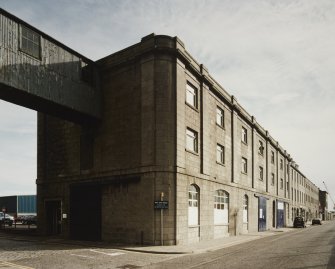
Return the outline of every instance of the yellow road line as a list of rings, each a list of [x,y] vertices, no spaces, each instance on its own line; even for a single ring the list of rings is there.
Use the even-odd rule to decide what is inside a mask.
[[[0,261],[0,265],[4,265],[15,268],[24,269],[33,269],[35,268],[20,265],[4,261]]]

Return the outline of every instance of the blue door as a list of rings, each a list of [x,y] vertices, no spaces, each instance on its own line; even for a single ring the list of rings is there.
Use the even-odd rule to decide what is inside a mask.
[[[262,197],[259,197],[258,215],[258,231],[266,231],[266,198]]]
[[[277,203],[277,228],[281,228],[284,227],[284,218],[285,214],[284,209],[284,203],[279,201]]]

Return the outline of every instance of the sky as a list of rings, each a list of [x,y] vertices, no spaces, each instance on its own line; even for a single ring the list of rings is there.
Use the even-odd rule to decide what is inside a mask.
[[[335,139],[335,0],[257,0],[251,1],[237,0],[233,1],[217,0],[121,0],[60,0],[56,1],[42,0],[0,0],[1,7],[87,57],[96,60],[139,42],[142,37],[151,33],[178,36],[185,44],[186,48],[197,61],[204,64],[212,75],[266,129],[294,159],[305,176],[314,182],[319,188],[324,189],[323,180],[326,184],[331,196],[335,201],[335,174],[334,163]],[[35,193],[36,165],[36,112],[0,101],[0,178],[2,185],[0,189],[0,196],[5,195]]]

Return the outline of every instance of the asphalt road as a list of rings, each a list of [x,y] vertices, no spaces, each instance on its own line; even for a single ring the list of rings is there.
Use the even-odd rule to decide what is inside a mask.
[[[249,268],[256,269],[260,268],[269,269],[283,269],[288,268],[292,269],[327,268],[335,269],[335,227],[334,222],[330,222],[320,226],[312,226],[308,228],[302,228],[286,233],[278,233],[278,235],[267,237],[235,246],[215,251],[196,255],[190,255],[163,262],[153,265],[147,268],[215,268],[244,269]]]
[[[178,257],[178,255],[172,254],[166,254],[162,255],[154,254],[133,252],[107,247],[91,247],[80,245],[53,243],[46,243],[38,240],[34,241],[12,239],[3,237],[0,240],[0,269],[8,269],[12,268],[21,269],[86,269],[90,268],[99,269],[104,269],[121,268],[126,269],[145,268],[151,264],[172,258]]]

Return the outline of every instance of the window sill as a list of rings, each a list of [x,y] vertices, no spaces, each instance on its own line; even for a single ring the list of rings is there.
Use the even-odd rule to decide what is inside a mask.
[[[248,173],[247,172],[243,172],[242,170],[241,174],[248,175]]]
[[[225,127],[217,123],[216,122],[216,126],[224,131],[225,131]]]
[[[188,228],[199,228],[201,226],[199,225],[188,225]]]
[[[248,146],[248,143],[242,140],[241,139],[241,143],[247,146]]]
[[[217,164],[221,166],[225,167],[225,163],[223,163],[216,161]]]
[[[199,109],[191,104],[189,104],[189,103],[185,101],[185,104],[192,109],[198,113],[199,113]]]
[[[199,153],[188,149],[185,149],[185,151],[194,155],[199,156]]]
[[[19,51],[24,54],[26,55],[24,56],[26,56],[33,59],[41,62],[42,60],[41,55],[38,57],[37,57],[33,55],[28,52],[27,52],[24,50],[20,48],[19,47]]]
[[[214,226],[227,226],[230,224],[228,223],[221,223],[217,224],[214,224]]]

